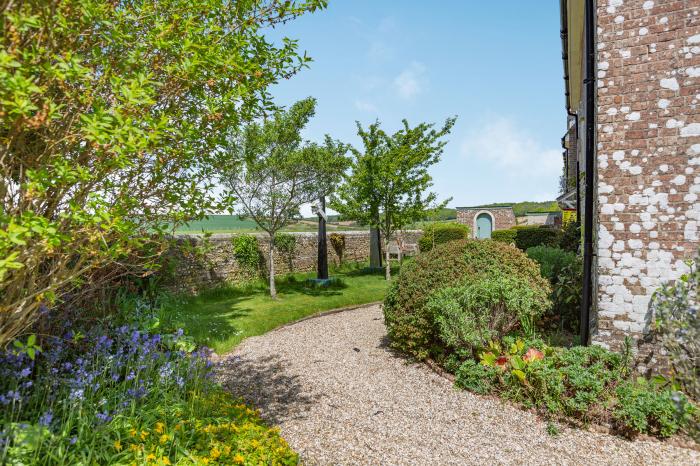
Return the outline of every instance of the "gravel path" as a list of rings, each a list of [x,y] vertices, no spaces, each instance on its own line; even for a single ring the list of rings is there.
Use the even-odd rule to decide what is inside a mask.
[[[381,308],[376,305],[307,320],[245,341],[231,354],[223,358],[220,378],[227,388],[257,406],[266,419],[280,427],[282,434],[307,464],[605,464],[664,464],[683,465],[700,464],[700,453],[657,442],[629,441],[613,436],[562,427],[558,437],[547,436],[546,424],[535,416],[499,401],[476,396],[453,388],[452,384],[423,365],[409,363],[388,349]]]

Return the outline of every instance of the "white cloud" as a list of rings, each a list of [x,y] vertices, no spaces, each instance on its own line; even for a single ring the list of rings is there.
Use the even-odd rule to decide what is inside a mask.
[[[371,102],[365,100],[357,99],[359,100],[355,100],[354,104],[355,108],[361,111],[371,113],[377,113],[378,111],[377,107]]]
[[[535,175],[540,176],[544,179],[550,179],[557,180],[562,171],[562,161],[561,150],[555,146],[545,147],[526,131],[520,128],[510,119],[503,117],[497,117],[489,120],[470,134],[463,142],[461,146],[461,154],[468,158],[480,159],[491,163],[508,174],[519,176],[526,175],[530,176]]]
[[[400,73],[394,80],[394,85],[399,96],[404,99],[409,100],[422,93],[427,83],[427,79],[425,76],[425,66],[418,62],[412,62],[409,66]]]

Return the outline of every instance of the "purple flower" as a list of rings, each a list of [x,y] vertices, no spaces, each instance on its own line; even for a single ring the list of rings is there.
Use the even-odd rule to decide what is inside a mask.
[[[78,439],[77,436],[73,436],[72,438],[71,436],[70,442],[69,440],[70,444],[70,445],[74,445],[76,444]]]
[[[80,389],[76,389],[71,391],[69,397],[71,400],[75,400],[82,401],[84,398],[84,391],[81,387]]]
[[[47,427],[51,424],[53,417],[53,413],[50,411],[46,412],[40,416],[39,420],[39,424],[43,426]]]
[[[112,417],[108,414],[110,413],[106,411],[102,413],[97,413],[96,417],[100,423],[106,423],[112,420]]]
[[[22,369],[23,370],[19,373],[19,377],[21,378],[25,378],[28,377],[31,373],[31,368],[27,368],[29,367]]]

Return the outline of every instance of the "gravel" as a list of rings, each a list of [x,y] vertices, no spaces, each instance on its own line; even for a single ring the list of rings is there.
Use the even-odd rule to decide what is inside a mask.
[[[547,423],[536,416],[496,399],[482,397],[454,388],[451,383],[422,364],[410,363],[387,348],[387,339],[380,305],[366,307],[307,320],[245,341],[221,360],[220,380],[232,392],[258,407],[263,417],[280,428],[283,436],[300,455],[305,464],[613,464],[664,464],[683,465],[700,464],[700,453],[655,441],[631,441],[605,434],[559,426],[560,434],[554,438],[546,433]]]

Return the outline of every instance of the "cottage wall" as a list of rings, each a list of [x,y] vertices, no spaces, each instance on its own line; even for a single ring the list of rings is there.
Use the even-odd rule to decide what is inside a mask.
[[[661,284],[677,278],[689,269],[683,261],[694,256],[698,248],[698,223],[700,219],[700,118],[698,105],[700,98],[700,0],[599,0],[597,10],[597,194],[595,209],[597,214],[596,248],[597,258],[597,320],[592,337],[594,343],[618,349],[627,334],[635,338],[642,353],[648,353],[647,364],[654,364],[653,346],[645,347],[644,340],[653,318],[650,308],[650,296]]]

